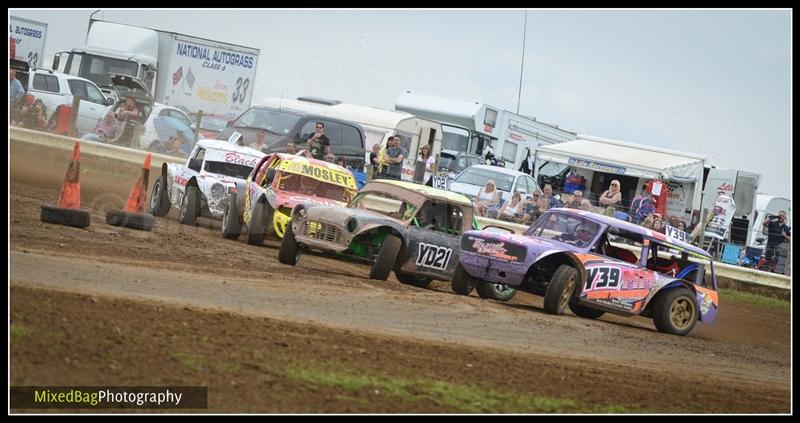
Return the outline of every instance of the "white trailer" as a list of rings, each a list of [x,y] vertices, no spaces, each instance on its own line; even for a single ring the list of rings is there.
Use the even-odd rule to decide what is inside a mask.
[[[226,43],[165,31],[97,20],[91,20],[85,46],[57,54],[53,67],[57,68],[62,54],[67,55],[64,72],[89,79],[102,86],[107,84],[107,73],[119,73],[138,77],[148,85],[156,102],[179,108],[188,113],[194,113],[202,110],[204,114],[216,114],[234,118],[250,106],[259,53],[259,49]]]
[[[47,30],[47,23],[44,23],[13,16],[9,16],[9,37],[13,40],[15,48],[14,59],[27,62],[30,68],[38,68],[42,66]]]

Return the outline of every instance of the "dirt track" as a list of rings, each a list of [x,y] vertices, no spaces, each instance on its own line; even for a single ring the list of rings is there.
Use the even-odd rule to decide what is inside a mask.
[[[191,307],[200,322],[221,311],[233,323],[265,317],[284,333],[308,332],[316,335],[308,337],[309,351],[330,351],[324,346],[350,342],[371,348],[368,368],[395,374],[424,373],[460,382],[458,354],[503,362],[506,372],[498,377],[492,366],[469,369],[475,378],[505,390],[590,401],[594,404],[618,404],[634,410],[716,412],[789,412],[790,344],[789,313],[722,300],[717,325],[700,325],[689,338],[659,334],[649,319],[606,316],[595,322],[570,315],[555,317],[543,313],[539,297],[519,294],[509,305],[454,295],[445,283],[434,283],[431,289],[417,289],[400,284],[393,276],[385,283],[367,280],[368,266],[305,254],[296,268],[278,264],[275,241],[262,248],[220,238],[217,224],[202,218],[198,227],[181,226],[173,216],[158,220],[150,233],[107,226],[104,221],[106,207],[120,208],[139,170],[116,171],[112,162],[82,157],[83,204],[94,209],[91,226],[84,230],[43,224],[39,221],[40,203],[55,201],[67,164],[42,166],[25,150],[12,147],[11,170],[11,286],[37,289],[44,301],[62,295],[79,302],[65,292],[136,301],[130,307],[156,303],[185,314],[181,307]],[[30,350],[16,349],[12,338],[12,384],[67,383],[77,378],[94,383],[120,384],[114,380],[138,380],[129,373],[108,373],[48,362],[48,371],[31,371]],[[320,406],[318,398],[301,394],[285,407],[247,403],[218,409],[260,411],[459,411],[423,401],[390,406],[391,401],[361,407],[342,401],[329,408]],[[132,361],[123,367],[137,373],[170,374],[170,365],[137,367]],[[101,300],[97,305],[69,312],[73,317],[109,311],[97,308],[110,302]],[[224,339],[231,334],[212,324],[210,337]],[[630,392],[608,403],[600,392]],[[137,326],[138,314],[133,314],[119,325]],[[440,353],[452,358],[447,364],[429,358]],[[31,319],[22,308],[12,319]],[[21,291],[12,288],[12,311]],[[419,362],[409,358],[408,351],[419,351]],[[175,374],[173,380],[193,380],[190,376]],[[29,295],[23,304],[34,302],[37,295]],[[82,337],[91,336],[94,330],[86,327]],[[563,374],[572,378],[569,384],[562,381]],[[28,325],[47,323],[33,319]],[[241,344],[233,350],[253,347]],[[98,360],[97,369],[108,365]]]

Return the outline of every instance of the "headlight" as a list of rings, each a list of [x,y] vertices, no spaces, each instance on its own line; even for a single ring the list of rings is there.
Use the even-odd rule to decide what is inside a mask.
[[[352,217],[347,220],[346,227],[349,232],[353,233],[357,228],[358,227],[358,223],[355,217]]]
[[[299,218],[304,218],[306,214],[306,211],[304,206],[302,205],[298,205],[295,209],[295,210],[294,214]]]

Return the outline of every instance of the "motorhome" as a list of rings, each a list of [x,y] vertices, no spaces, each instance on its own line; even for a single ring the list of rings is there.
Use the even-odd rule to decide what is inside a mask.
[[[402,172],[402,180],[421,181],[424,171],[420,172],[416,163],[419,150],[424,143],[432,146],[432,155],[439,156],[442,147],[443,137],[442,125],[434,121],[417,117],[408,113],[382,109],[375,107],[344,103],[340,101],[313,97],[301,97],[294,99],[272,97],[261,100],[260,105],[278,109],[298,111],[358,123],[364,128],[366,139],[365,143],[366,151],[365,161],[369,164],[368,155],[375,143],[385,147],[386,140],[393,135],[399,135],[401,139],[401,146],[409,152],[403,163]]]

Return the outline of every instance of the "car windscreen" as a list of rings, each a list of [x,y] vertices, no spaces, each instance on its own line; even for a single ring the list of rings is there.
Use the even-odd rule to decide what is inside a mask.
[[[384,192],[372,191],[359,193],[347,207],[373,211],[399,220],[409,220],[414,216],[416,209],[416,205],[408,201]]]
[[[353,197],[355,190],[322,181],[303,175],[288,173],[282,173],[278,182],[278,190],[289,192],[296,193],[311,197],[320,197],[344,203],[349,202]]]
[[[263,129],[274,134],[283,135],[288,134],[295,126],[300,119],[299,115],[283,111],[259,108],[252,108],[244,113],[234,124],[234,127]]]
[[[471,167],[463,171],[454,181],[457,182],[484,187],[489,179],[493,180],[496,184],[496,188],[501,191],[510,192],[512,188],[515,176],[493,171],[491,169]]]
[[[550,239],[581,248],[589,247],[601,228],[599,224],[595,222],[578,215],[555,212],[548,212],[541,216],[523,235]]]
[[[217,174],[243,179],[247,179],[253,168],[249,166],[233,163],[214,161],[205,161],[204,168],[207,172]]]
[[[200,126],[201,129],[221,132],[226,128],[227,122],[225,119],[207,116],[203,116]]]

